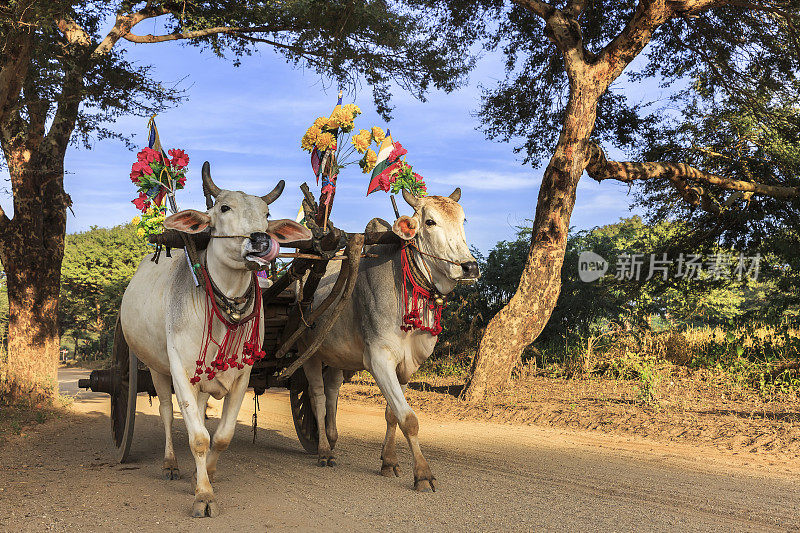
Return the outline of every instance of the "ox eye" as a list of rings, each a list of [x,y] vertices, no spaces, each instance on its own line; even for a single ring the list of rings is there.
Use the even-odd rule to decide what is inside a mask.
[[[435,226],[436,224],[436,222],[435,221],[431,219],[427,219],[425,223],[426,223],[427,226]]]
[[[227,205],[223,205],[220,207],[220,211],[224,213],[225,212],[229,211],[231,208]]]

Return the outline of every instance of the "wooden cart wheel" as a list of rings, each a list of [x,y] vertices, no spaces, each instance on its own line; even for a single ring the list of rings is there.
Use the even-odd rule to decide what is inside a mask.
[[[134,430],[137,394],[138,360],[135,354],[130,353],[122,331],[121,324],[118,317],[115,332],[113,350],[114,391],[111,395],[111,415],[112,433],[117,452],[116,457],[119,462],[124,463],[128,461]]]
[[[293,373],[290,379],[290,403],[295,427],[298,438],[304,449],[309,453],[317,454],[319,442],[318,425],[312,408],[308,382],[302,367]]]

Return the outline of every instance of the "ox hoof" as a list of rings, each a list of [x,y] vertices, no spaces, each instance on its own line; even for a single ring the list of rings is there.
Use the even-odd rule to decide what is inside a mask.
[[[205,494],[201,494],[196,497],[193,505],[192,514],[193,518],[215,517],[219,515],[219,507],[213,495]]]
[[[318,460],[317,465],[321,467],[329,466],[330,467],[334,467],[336,466],[336,462],[335,458],[331,457],[327,458],[321,457]]]
[[[381,475],[385,477],[401,477],[401,472],[400,468],[398,464],[384,464],[381,468]]]
[[[431,475],[429,479],[419,479],[415,478],[414,486],[415,491],[420,492],[434,492],[436,491],[434,482],[435,478]]]
[[[335,457],[330,451],[326,453],[320,453],[318,457],[317,465],[321,467],[327,466],[332,467],[336,466],[336,462]]]
[[[176,467],[164,467],[162,470],[162,475],[163,479],[168,480],[176,480],[180,478],[180,470]]]

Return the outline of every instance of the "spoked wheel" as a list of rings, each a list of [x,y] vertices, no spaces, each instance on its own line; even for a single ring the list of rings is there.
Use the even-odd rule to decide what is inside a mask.
[[[133,437],[137,395],[138,360],[134,354],[130,353],[122,331],[121,323],[118,317],[115,332],[113,350],[113,373],[115,385],[114,390],[111,394],[111,417],[112,433],[117,452],[117,460],[121,463],[127,462]]]
[[[309,453],[317,454],[319,442],[318,425],[311,404],[311,397],[309,391],[309,385],[304,371],[301,367],[290,377],[290,403],[295,427],[298,438],[304,449]]]

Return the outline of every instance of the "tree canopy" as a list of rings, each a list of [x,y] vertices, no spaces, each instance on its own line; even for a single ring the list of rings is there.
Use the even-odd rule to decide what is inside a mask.
[[[109,339],[113,336],[113,330],[123,293],[144,255],[153,250],[136,234],[136,225],[128,224],[111,228],[93,227],[88,231],[67,235],[61,280],[61,300],[59,310],[59,321],[62,333],[69,332],[74,338]]]
[[[122,115],[146,116],[177,102],[184,94],[179,85],[169,86],[154,78],[151,65],[131,63],[119,41],[144,44],[181,41],[240,64],[243,57],[268,46],[298,67],[311,68],[327,81],[349,87],[364,81],[371,87],[379,112],[388,117],[393,84],[422,99],[429,86],[449,91],[459,84],[473,61],[459,41],[427,24],[422,12],[405,10],[381,1],[355,2],[334,1],[250,2],[131,2],[127,1],[97,2],[56,1],[47,3],[17,0],[0,7],[0,36],[4,49],[11,53],[15,41],[25,41],[25,76],[17,99],[8,106],[14,119],[5,127],[10,136],[24,124],[52,120],[60,108],[63,115],[69,104],[77,104],[74,141],[89,143],[93,136],[124,138],[123,134],[112,129],[109,124]],[[139,34],[136,25],[147,19],[157,20],[161,34]]]

